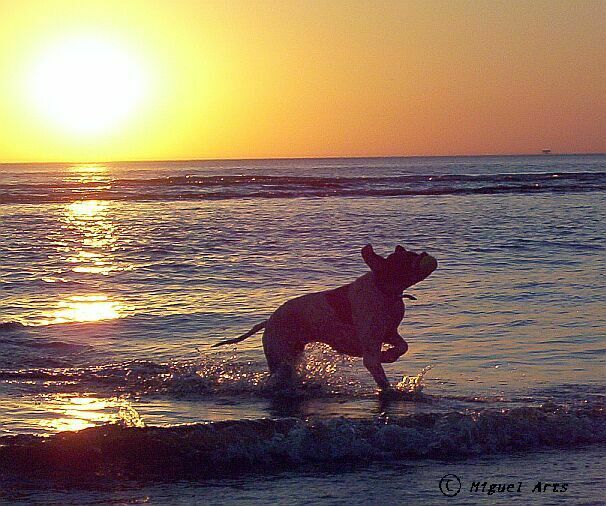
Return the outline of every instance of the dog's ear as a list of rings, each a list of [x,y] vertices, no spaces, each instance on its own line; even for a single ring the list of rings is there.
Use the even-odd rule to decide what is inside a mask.
[[[371,271],[376,272],[380,271],[384,267],[385,259],[379,255],[375,253],[371,245],[369,244],[364,246],[361,251],[362,257],[365,262],[371,270]]]

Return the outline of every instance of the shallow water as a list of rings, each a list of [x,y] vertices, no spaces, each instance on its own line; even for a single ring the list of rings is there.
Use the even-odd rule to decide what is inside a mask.
[[[603,410],[606,364],[606,239],[606,156],[546,156],[542,157],[508,157],[192,162],[141,164],[0,166],[0,434],[47,434],[115,423],[156,427],[185,423],[288,417],[321,422],[342,416],[351,424],[429,414],[446,418],[458,413],[504,412],[509,425],[518,409],[531,409],[526,418],[533,421],[542,408]],[[258,335],[231,349],[210,350],[211,343],[241,334],[291,297],[344,284],[366,272],[359,251],[368,242],[385,255],[397,244],[436,255],[441,265],[431,277],[408,291],[419,299],[409,303],[400,331],[411,347],[403,358],[386,368],[394,383],[429,366],[422,394],[404,402],[382,403],[377,399],[372,381],[358,359],[348,359],[317,345],[308,350],[303,385],[288,398],[275,397],[266,384],[267,375]],[[276,487],[286,494],[311,480],[319,487],[341,477],[295,474],[274,476]],[[156,487],[150,496],[167,503],[184,494],[208,500],[197,484]],[[503,467],[530,476],[538,459],[532,453],[523,458],[502,447]],[[364,488],[367,480],[378,479],[386,495],[389,472],[371,465],[345,473]],[[587,450],[565,449],[562,459],[594,459],[604,448],[598,437]],[[460,465],[499,469],[488,447]],[[234,501],[243,499],[221,480],[208,487]],[[588,485],[593,492],[565,497],[595,501],[599,490]],[[433,465],[422,461],[420,474],[413,475],[423,483]],[[423,490],[412,487],[401,499],[425,498]],[[542,452],[553,445],[540,443],[531,448]],[[604,422],[599,416],[593,429],[598,435]],[[570,475],[583,481],[584,473],[576,470]],[[254,487],[256,478],[248,477],[245,486]],[[328,502],[341,500],[338,495],[323,498]]]
[[[361,504],[417,504],[421,500],[431,504],[497,504],[501,505],[520,504],[552,505],[569,504],[595,506],[604,504],[603,452],[591,449],[567,450],[565,460],[560,452],[546,451],[503,458],[491,456],[456,463],[441,461],[395,462],[375,464],[342,465],[329,467],[300,469],[295,472],[276,472],[262,475],[253,473],[238,477],[224,478],[217,480],[184,480],[177,482],[140,483],[127,481],[119,484],[100,481],[75,491],[62,485],[42,490],[35,481],[21,483],[4,496],[12,504],[74,505],[105,504],[149,504],[186,505],[195,503],[215,505],[230,504],[296,504],[331,504],[338,505]],[[515,483],[516,492],[512,493],[482,493],[469,490],[474,482]],[[439,482],[446,475],[456,473],[465,487],[455,497],[446,497],[440,492]],[[569,488],[565,493],[549,492],[531,492],[540,480],[543,486],[547,480],[568,480]],[[517,485],[522,480],[521,492],[517,492]]]

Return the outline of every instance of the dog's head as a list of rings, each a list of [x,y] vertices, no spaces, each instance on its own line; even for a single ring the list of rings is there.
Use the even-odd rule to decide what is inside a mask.
[[[396,246],[395,251],[385,258],[375,253],[370,243],[362,249],[362,256],[365,262],[373,273],[377,282],[382,290],[388,293],[399,294],[404,290],[428,277],[437,267],[438,263],[436,259],[425,252],[419,253],[408,251],[400,245]]]

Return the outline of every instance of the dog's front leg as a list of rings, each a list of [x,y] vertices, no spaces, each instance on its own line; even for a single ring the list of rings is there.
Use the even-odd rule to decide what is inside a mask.
[[[398,360],[401,356],[407,352],[408,348],[407,342],[398,334],[397,329],[388,332],[384,339],[384,343],[391,345],[393,347],[381,352],[381,363],[392,363]]]
[[[389,389],[390,385],[381,363],[381,343],[370,342],[366,345],[363,357],[363,363],[364,365],[370,373],[380,389],[385,391]]]

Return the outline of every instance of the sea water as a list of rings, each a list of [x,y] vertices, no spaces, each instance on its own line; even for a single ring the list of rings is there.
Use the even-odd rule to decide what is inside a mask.
[[[606,275],[606,155],[469,157],[0,165],[0,499],[11,503],[70,504],[146,502],[166,504],[213,503],[438,503],[517,502],[598,504],[605,500]],[[276,395],[269,382],[258,333],[236,347],[210,349],[212,343],[244,333],[289,298],[346,284],[367,271],[359,250],[369,242],[384,256],[397,245],[435,255],[440,266],[429,278],[407,291],[418,299],[406,302],[406,315],[399,329],[409,345],[408,353],[385,370],[393,384],[411,393],[399,402],[382,402],[360,359],[341,356],[324,346],[310,345],[300,369],[301,381],[289,395]],[[488,494],[472,490],[475,483],[522,484],[521,491]],[[463,484],[456,497],[445,496],[438,483],[447,474],[455,474]],[[567,483],[566,490],[531,492],[537,483]]]

